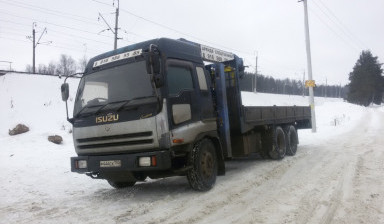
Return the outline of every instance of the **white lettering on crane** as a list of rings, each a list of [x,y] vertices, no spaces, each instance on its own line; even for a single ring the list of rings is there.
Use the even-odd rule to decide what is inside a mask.
[[[220,62],[229,61],[234,59],[234,54],[214,48],[207,46],[203,45],[199,45],[201,46],[201,55],[203,59],[204,60],[212,62]]]

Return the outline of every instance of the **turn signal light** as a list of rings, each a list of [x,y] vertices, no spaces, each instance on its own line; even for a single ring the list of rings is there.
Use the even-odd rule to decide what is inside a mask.
[[[152,166],[156,166],[157,164],[156,156],[152,156],[151,159],[151,164]]]
[[[173,139],[173,143],[177,143],[175,144],[179,143],[183,143],[184,141],[184,139]]]

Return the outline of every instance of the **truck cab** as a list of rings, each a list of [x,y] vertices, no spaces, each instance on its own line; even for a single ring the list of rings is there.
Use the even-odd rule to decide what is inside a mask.
[[[93,178],[100,178],[108,180],[113,187],[120,187],[132,185],[137,181],[143,180],[148,176],[152,178],[186,174],[188,160],[187,155],[196,143],[205,138],[211,139],[209,144],[213,146],[218,151],[215,156],[222,154],[217,132],[216,116],[213,104],[210,75],[205,69],[200,53],[195,45],[186,41],[161,38],[126,47],[100,55],[90,60],[79,84],[75,100],[73,116],[69,121],[73,124],[73,139],[76,152],[79,156],[71,158],[72,171],[86,174]],[[218,169],[217,164],[211,165]]]

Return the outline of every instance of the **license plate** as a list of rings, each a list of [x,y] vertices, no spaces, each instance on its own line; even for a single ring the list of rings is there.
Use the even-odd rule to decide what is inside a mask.
[[[121,167],[121,160],[109,160],[107,161],[100,161],[100,167]]]

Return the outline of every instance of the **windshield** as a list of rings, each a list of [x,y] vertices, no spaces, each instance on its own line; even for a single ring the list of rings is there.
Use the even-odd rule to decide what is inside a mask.
[[[134,99],[147,97],[155,95],[150,79],[150,75],[146,73],[145,61],[140,61],[111,68],[97,72],[84,76],[80,82],[74,110],[74,117],[85,108],[96,108],[110,103],[126,101]]]

